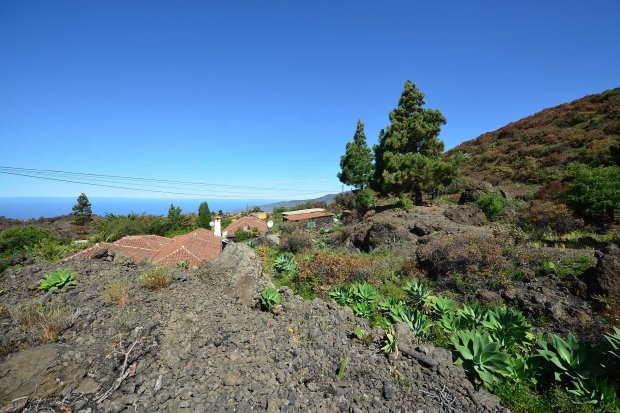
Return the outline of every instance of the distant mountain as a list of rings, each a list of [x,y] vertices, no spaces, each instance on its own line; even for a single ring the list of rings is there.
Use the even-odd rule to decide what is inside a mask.
[[[271,212],[274,208],[281,207],[291,208],[302,204],[320,202],[324,202],[328,204],[332,202],[337,194],[328,194],[318,198],[302,200],[298,200],[282,201],[274,203],[259,206],[263,211],[267,212]],[[233,212],[241,212],[243,209],[232,211]]]
[[[610,147],[620,147],[620,87],[548,109],[507,125],[493,132],[489,132],[453,148],[449,153],[458,151],[464,153],[467,157],[462,170],[464,176],[478,180],[484,180],[496,184],[514,183],[535,184],[543,184],[559,177],[569,163],[578,162],[596,165],[609,165],[613,163]]]

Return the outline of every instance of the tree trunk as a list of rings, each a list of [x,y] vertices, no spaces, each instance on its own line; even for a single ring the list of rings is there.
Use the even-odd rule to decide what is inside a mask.
[[[416,188],[414,191],[414,201],[416,206],[421,206],[423,202],[422,192],[420,188]]]

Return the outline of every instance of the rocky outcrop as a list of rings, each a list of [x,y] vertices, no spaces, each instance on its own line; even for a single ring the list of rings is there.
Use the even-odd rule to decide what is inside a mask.
[[[476,204],[465,204],[463,205],[452,205],[443,213],[447,218],[456,223],[466,225],[479,226],[486,225],[488,221],[483,211]]]
[[[351,310],[318,300],[305,301],[286,288],[281,290],[283,309],[277,316],[245,303],[243,291],[254,292],[264,281],[251,248],[231,243],[215,263],[196,270],[180,270],[170,286],[155,292],[136,286],[135,277],[145,268],[139,264],[122,265],[113,261],[74,259],[62,265],[78,272],[78,286],[49,296],[23,286],[32,284],[54,266],[39,265],[13,271],[0,282],[5,294],[0,297],[0,304],[12,309],[23,300],[34,299],[69,303],[76,311],[76,319],[59,337],[55,345],[26,340],[13,320],[3,316],[0,325],[0,337],[14,352],[0,362],[0,407],[17,397],[27,397],[23,413],[53,407],[54,411],[95,412],[245,412],[256,411],[279,412],[357,412],[454,411],[503,412],[498,399],[473,388],[461,367],[453,364],[449,352],[431,346],[413,344],[398,357],[384,355],[380,350],[383,333],[380,329],[370,329],[366,320],[354,318]],[[132,283],[130,300],[126,307],[115,307],[104,303],[100,298],[107,281],[126,276]],[[373,341],[364,343],[352,337],[352,331],[356,324],[373,333]],[[19,345],[29,342],[32,349],[17,353]],[[336,375],[344,363],[343,374]]]
[[[616,302],[620,302],[620,248],[615,244],[610,244],[601,251],[596,253],[597,262],[596,266],[583,276],[583,280],[587,286],[588,292],[591,296],[596,295],[602,295],[610,298]]]

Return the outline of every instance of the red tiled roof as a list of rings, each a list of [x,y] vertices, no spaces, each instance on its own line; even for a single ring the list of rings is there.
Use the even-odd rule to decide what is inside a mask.
[[[248,226],[253,228],[257,228],[261,235],[264,235],[268,230],[267,224],[263,221],[251,216],[246,216],[234,221],[222,230],[227,232],[229,237],[233,237],[235,232],[240,228],[244,228]]]
[[[190,266],[196,266],[207,260],[213,260],[221,254],[221,239],[205,229],[199,229],[190,233],[177,236],[171,239],[154,235],[136,236],[125,237],[113,243],[99,243],[94,246],[83,251],[82,254],[88,257],[92,257],[99,251],[105,249],[113,253],[129,257],[138,262],[143,261],[151,261],[159,265],[171,265],[181,261],[188,261]]]
[[[283,216],[283,219],[289,221],[295,221],[311,219],[315,218],[328,217],[333,216],[333,214],[328,212],[310,212],[312,213],[299,214],[295,215]]]

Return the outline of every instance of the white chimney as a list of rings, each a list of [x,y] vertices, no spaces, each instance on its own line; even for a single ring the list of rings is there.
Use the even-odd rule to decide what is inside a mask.
[[[221,218],[219,215],[214,217],[214,236],[221,237]]]

